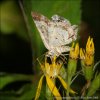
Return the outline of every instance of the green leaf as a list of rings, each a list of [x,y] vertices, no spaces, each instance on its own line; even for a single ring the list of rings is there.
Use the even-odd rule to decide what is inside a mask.
[[[87,96],[92,96],[100,87],[100,72],[94,79],[91,84],[87,94]]]
[[[29,84],[25,85],[23,89],[23,93],[19,99],[17,100],[31,100],[35,97],[36,89],[36,83],[34,84]]]
[[[0,89],[1,89],[8,84],[12,82],[18,81],[22,81],[25,80],[30,81],[28,80],[32,81],[33,77],[32,75],[28,75],[14,74],[7,74],[3,75],[0,75]]]
[[[22,88],[17,91],[16,91],[10,92],[12,91],[2,92],[0,94],[0,99],[3,100],[32,100],[35,96],[36,88],[36,84],[35,83],[33,84],[27,84],[22,87]]]
[[[21,13],[20,9],[18,5],[18,2],[17,2],[13,0],[8,0],[7,2],[7,0],[3,2],[0,4],[0,32],[1,30],[2,34],[6,34],[6,35],[10,34],[15,33],[22,38],[26,40],[28,40],[29,39],[25,24],[24,19]]]

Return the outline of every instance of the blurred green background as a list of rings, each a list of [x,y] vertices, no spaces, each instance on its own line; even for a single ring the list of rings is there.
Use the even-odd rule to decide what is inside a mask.
[[[38,82],[37,74],[35,74],[39,68],[36,64],[36,58],[40,56],[47,51],[44,45],[32,19],[31,13],[32,11],[40,13],[50,18],[53,14],[57,14],[66,18],[73,24],[78,24],[80,27],[79,33],[80,37],[80,47],[84,47],[87,39],[90,34],[94,39],[95,47],[95,61],[96,61],[100,60],[100,50],[99,45],[100,39],[100,24],[99,26],[100,20],[100,12],[99,14],[100,9],[100,5],[99,0],[94,1],[86,0],[88,1],[80,0],[1,0],[0,3],[0,80],[0,95],[1,99],[0,100],[32,100],[33,97],[34,99],[35,94],[36,82],[34,82],[35,78]],[[99,66],[98,71],[100,68]]]

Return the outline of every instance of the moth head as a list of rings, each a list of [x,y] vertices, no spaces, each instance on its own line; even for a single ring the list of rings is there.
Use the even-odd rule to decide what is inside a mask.
[[[35,20],[40,20],[41,19],[41,15],[35,12],[31,12],[32,18]]]
[[[43,15],[35,12],[31,12],[32,17],[34,21],[43,21],[47,23],[49,22],[49,19]]]

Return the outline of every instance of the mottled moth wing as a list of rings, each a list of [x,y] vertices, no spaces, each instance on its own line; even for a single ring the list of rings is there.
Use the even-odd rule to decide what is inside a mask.
[[[71,23],[66,19],[62,17],[57,15],[53,15],[51,18],[51,20],[50,20],[44,16],[43,15],[32,12],[33,21],[34,21],[39,32],[43,42],[45,46],[49,51],[48,55],[49,54],[52,55],[56,54],[57,56],[62,53],[64,52],[68,52],[70,49],[71,48],[67,45],[70,43],[75,40],[76,40],[77,36],[77,30],[78,30],[76,26],[76,25],[71,26]]]
[[[35,24],[39,32],[43,42],[45,46],[48,50],[50,50],[49,46],[48,35],[48,25],[50,21],[49,20],[49,19],[42,15],[34,12],[31,13],[34,23],[35,21]]]
[[[51,18],[53,19],[50,21],[50,25],[48,31],[49,29],[48,33],[49,31],[49,45],[51,45],[51,47],[54,46],[59,47],[57,46],[62,46],[66,45],[70,43],[74,40],[76,39],[75,33],[76,34],[73,30],[73,27],[72,27],[70,22],[66,19],[62,17],[57,15],[53,15]]]

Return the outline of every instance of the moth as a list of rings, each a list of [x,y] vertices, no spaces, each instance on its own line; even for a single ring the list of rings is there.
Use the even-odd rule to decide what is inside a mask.
[[[56,14],[51,17],[51,20],[46,17],[43,15],[38,13],[32,12],[31,14],[34,22],[39,32],[43,42],[45,46],[48,50],[48,51],[47,55],[50,56],[54,56],[54,55],[58,56],[63,53],[70,51],[70,47],[69,45],[71,42],[76,40],[77,38],[77,34],[78,30],[77,25],[71,25],[71,23],[66,19],[58,15],[56,15]]]

